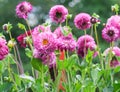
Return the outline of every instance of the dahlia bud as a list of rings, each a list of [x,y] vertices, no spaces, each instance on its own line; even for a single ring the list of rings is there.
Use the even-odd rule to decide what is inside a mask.
[[[5,30],[7,32],[11,30],[12,28],[12,23],[11,25],[8,21],[8,23],[3,25],[2,28],[3,26],[3,30]]]
[[[91,23],[94,24],[100,22],[100,20],[94,17],[93,16],[90,20]]]
[[[72,18],[72,14],[68,14],[67,17],[67,19],[71,19]]]
[[[28,44],[32,43],[30,36],[28,36],[24,38],[24,43],[25,41],[26,45],[30,45]]]
[[[9,40],[7,45],[8,45],[9,48],[13,48],[16,44],[17,43],[13,40]]]
[[[119,10],[119,6],[120,5],[116,4],[112,6],[111,5],[111,10],[114,12],[118,12]]]
[[[7,31],[8,29],[8,24],[5,24],[2,26],[3,30]]]

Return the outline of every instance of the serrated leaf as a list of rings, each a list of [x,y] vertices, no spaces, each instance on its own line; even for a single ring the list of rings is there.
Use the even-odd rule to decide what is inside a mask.
[[[41,71],[42,66],[43,64],[42,65],[42,60],[36,58],[32,58],[32,59],[31,63],[33,68],[39,71]]]

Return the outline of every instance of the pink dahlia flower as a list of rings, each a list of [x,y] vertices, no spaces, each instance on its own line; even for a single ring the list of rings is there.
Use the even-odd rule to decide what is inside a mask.
[[[120,56],[120,48],[116,46],[117,47],[113,47],[112,52],[112,54],[116,56]],[[106,57],[110,51],[111,48],[107,48],[104,52],[105,53],[103,53]]]
[[[63,36],[64,36],[63,32],[64,30],[67,34],[68,33],[69,36],[72,36],[72,34],[73,33],[69,32],[69,28],[65,26],[63,27],[57,27],[54,32],[55,35],[56,33],[57,38],[59,38]]]
[[[56,45],[57,47],[56,40],[56,36],[51,32],[41,32],[36,38],[33,42],[34,46],[34,48],[38,50],[40,54],[41,53],[43,54],[46,53],[50,53],[54,51],[55,49],[56,51]]]
[[[30,13],[32,9],[32,5],[28,2],[24,1],[20,3],[16,6],[16,13],[19,18],[22,18],[27,19],[28,15],[28,13]]]
[[[6,56],[7,54],[8,56],[9,51],[8,46],[5,44],[7,44],[6,40],[0,37],[0,60],[3,60]]]
[[[91,26],[91,21],[90,23],[91,17],[89,14],[85,13],[79,13],[79,14],[75,16],[74,21],[75,26],[79,29],[84,30],[89,29]]]
[[[113,67],[115,67],[120,66],[120,62],[118,60],[114,60],[110,62],[110,66]]]
[[[58,39],[57,44],[57,48],[62,51],[65,50],[66,52],[66,50],[70,51],[74,51],[76,47],[76,42],[72,36],[70,35],[66,36],[62,36],[59,38]]]
[[[55,67],[56,65],[56,57],[55,53],[52,52],[48,54],[48,53],[41,54],[37,49],[34,49],[33,54],[34,57],[39,59],[42,60],[42,63],[49,66],[51,69],[51,67]]]
[[[103,56],[107,56],[108,54],[108,52],[109,54],[111,49],[112,49],[113,58],[112,59],[110,63],[110,66],[113,67],[120,66],[120,61],[117,60],[117,58],[114,58],[115,56],[120,57],[120,48],[118,47],[112,47],[114,48],[108,48],[105,50],[103,54],[105,55]]]
[[[50,26],[39,25],[37,26],[33,29],[32,36],[33,40],[37,39],[36,38],[40,33],[41,32],[51,32]]]
[[[25,39],[27,36],[25,32],[24,34],[20,34],[17,38],[18,42],[19,42],[20,46],[25,48],[28,44],[27,44]],[[32,35],[31,34],[30,31],[27,31],[28,36]]]
[[[77,51],[78,55],[79,55],[83,58],[84,58],[88,51],[89,48],[91,51],[94,51],[96,48],[97,47],[95,43],[94,38],[88,35],[85,35],[80,37],[79,38],[77,42]],[[96,56],[96,52],[95,51],[93,56]]]
[[[107,21],[106,26],[113,26],[119,30],[119,38],[120,36],[120,16],[118,15],[114,15],[110,17]]]
[[[119,35],[119,30],[116,28],[112,26],[106,26],[102,31],[102,38],[106,40],[108,42],[116,41],[118,39]]]
[[[52,7],[49,12],[49,15],[52,21],[58,23],[63,23],[65,21],[68,14],[68,12],[67,8],[66,8],[62,5],[56,5]]]

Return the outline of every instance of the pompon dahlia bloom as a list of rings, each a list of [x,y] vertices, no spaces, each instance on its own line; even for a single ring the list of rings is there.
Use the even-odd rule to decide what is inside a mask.
[[[76,48],[76,42],[72,36],[70,35],[66,36],[61,36],[61,37],[57,39],[57,48],[62,51],[65,50],[66,52],[66,50],[70,51],[74,51]]]
[[[65,35],[63,33],[62,31],[66,31],[66,34],[67,32],[69,36],[72,36],[72,34],[73,33],[69,32],[69,28],[65,26],[63,27],[57,27],[54,32],[55,35],[56,33],[57,38],[59,38]]]
[[[51,32],[41,32],[36,38],[33,42],[34,46],[34,48],[38,50],[40,54],[41,53],[43,54],[46,53],[50,53],[54,51],[54,49],[55,51],[57,46],[56,41],[56,35]]]
[[[17,37],[18,43],[19,41],[20,46],[25,48],[27,45],[25,38],[27,37],[26,33],[22,34],[21,34]],[[31,34],[30,31],[27,31],[28,36],[32,35]]]
[[[102,31],[102,38],[104,39],[108,42],[116,41],[119,37],[119,30],[116,28],[112,26],[106,26]]]
[[[42,60],[42,63],[49,66],[49,68],[57,66],[56,65],[56,56],[54,52],[48,53],[50,54],[46,53],[42,54],[36,49],[34,49],[33,54],[34,57],[39,59]]]
[[[77,51],[78,55],[82,57],[83,58],[84,58],[88,51],[89,48],[92,52],[93,51],[95,50],[97,46],[96,45],[93,37],[88,35],[85,35],[80,37],[79,38],[77,42]],[[95,57],[97,53],[95,51],[93,56]]]
[[[118,15],[114,15],[110,17],[107,21],[106,26],[114,26],[114,27],[119,29],[120,32],[120,16]]]
[[[8,56],[9,51],[8,46],[5,44],[7,44],[6,40],[0,37],[0,60],[3,60],[6,56],[7,54]]]
[[[90,23],[91,17],[89,14],[85,13],[79,13],[79,14],[75,16],[74,21],[75,26],[79,29],[81,30],[85,30],[90,28],[91,26],[91,21]]]
[[[36,38],[40,33],[41,32],[51,32],[50,26],[39,25],[37,26],[33,29],[32,36],[33,40],[37,39]]]
[[[109,55],[107,54],[110,53],[111,48],[112,49],[112,54],[114,55],[110,63],[110,66],[113,67],[120,66],[120,61],[118,61],[115,57],[114,59],[115,56],[120,57],[120,48],[116,46],[117,47],[109,48],[108,48],[104,51],[103,55],[104,53],[104,57],[105,56]]]
[[[63,23],[65,21],[68,14],[68,12],[67,8],[66,8],[62,5],[56,5],[52,7],[49,12],[49,15],[52,21],[58,23]]]
[[[120,56],[120,48],[116,46],[117,47],[113,47],[112,52],[112,54],[116,56]],[[106,57],[110,51],[111,48],[107,48],[104,52],[105,53],[103,53]]]
[[[27,18],[28,16],[28,12],[29,14],[32,10],[32,5],[28,2],[24,1],[20,3],[16,6],[16,15],[20,18],[28,19]]]

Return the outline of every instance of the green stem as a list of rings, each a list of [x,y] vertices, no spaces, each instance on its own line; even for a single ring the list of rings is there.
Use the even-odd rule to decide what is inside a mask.
[[[20,72],[18,64],[16,51],[14,46],[13,48],[14,54],[17,67],[18,75]],[[8,31],[10,38],[11,41],[13,39],[10,31]]]
[[[92,25],[91,30],[91,36],[93,36],[93,26],[95,25]]]
[[[11,80],[14,84],[17,92],[18,92],[18,88],[16,83],[12,74],[13,74],[13,71],[11,70],[9,58],[8,56],[8,70],[9,76]]]
[[[68,81],[69,87],[69,92],[72,92],[71,87],[71,83],[70,79],[69,70],[67,73],[68,77]]]
[[[103,61],[100,51],[98,38],[96,26],[96,24],[93,25],[94,28],[96,40],[97,44],[98,53],[99,61],[100,59],[101,68],[104,69]]]

